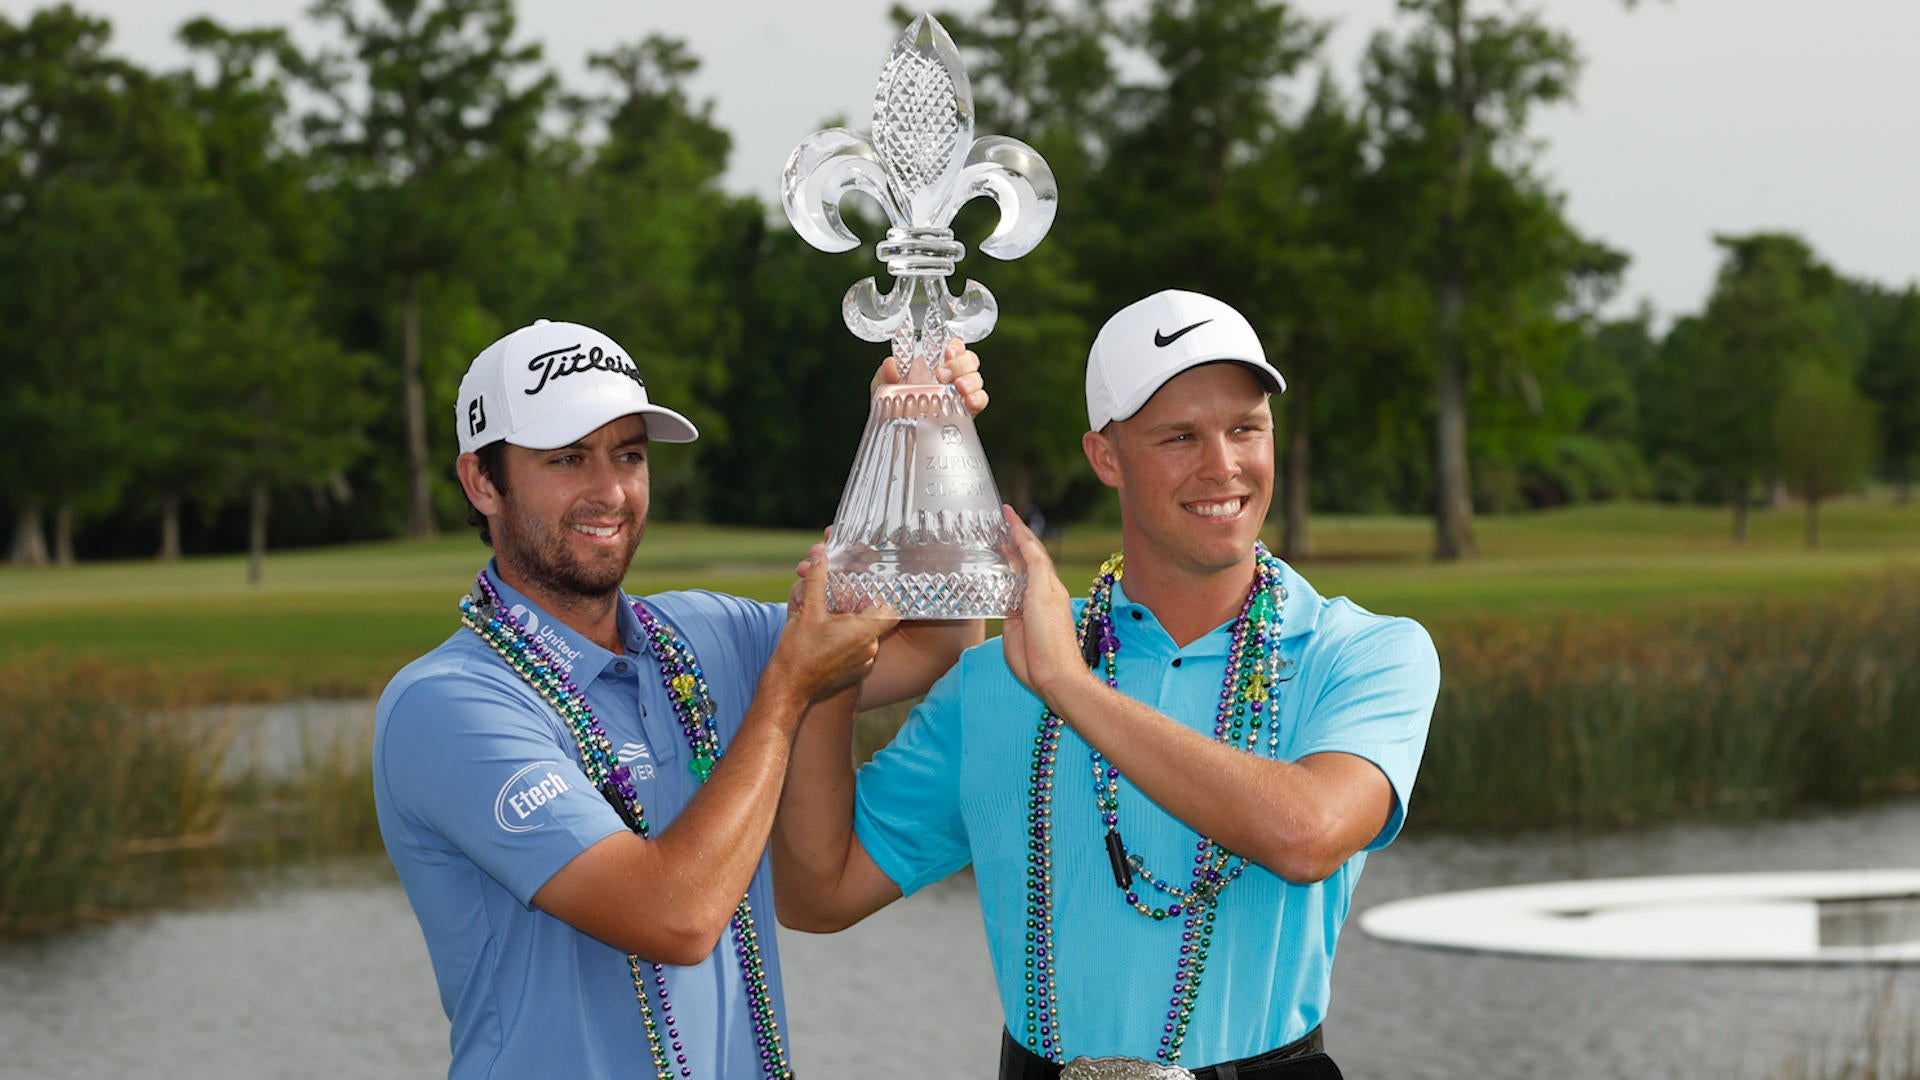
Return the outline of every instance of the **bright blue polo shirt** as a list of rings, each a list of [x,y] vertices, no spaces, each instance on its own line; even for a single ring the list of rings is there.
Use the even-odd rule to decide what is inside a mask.
[[[1025,1031],[1024,964],[1029,776],[1042,703],[1012,677],[997,639],[968,651],[913,712],[896,739],[859,772],[854,826],[867,852],[905,894],[972,863],[1007,1027],[1018,1036]],[[1285,761],[1331,750],[1358,755],[1381,767],[1396,795],[1391,820],[1366,850],[1385,847],[1403,823],[1438,686],[1438,662],[1428,634],[1412,620],[1374,616],[1343,598],[1325,599],[1288,566],[1280,646],[1285,665],[1274,693]],[[1185,920],[1150,921],[1128,905],[1112,877],[1084,739],[1064,727],[1055,766],[1053,832],[1055,966],[1065,1055],[1155,1057],[1165,1023]],[[1192,1067],[1249,1056],[1295,1041],[1321,1022],[1327,1011],[1336,941],[1367,856],[1362,851],[1320,884],[1293,884],[1252,863],[1219,900],[1215,934],[1180,1060]],[[1120,691],[1211,737],[1230,638],[1226,624],[1179,650],[1149,609],[1129,601],[1118,584],[1113,593]],[[1126,844],[1155,875],[1185,887],[1199,835],[1121,780],[1120,828]],[[1168,899],[1136,878],[1136,891],[1162,908]]]
[[[474,633],[464,628],[395,676],[378,703],[373,758],[375,797],[383,840],[421,925],[451,1028],[451,1078],[652,1076],[651,1060],[625,954],[530,906],[540,887],[575,856],[626,826],[581,771],[575,742],[557,714]],[[499,580],[491,565],[488,573],[508,608],[535,617],[534,632],[570,669],[633,778],[654,836],[672,823],[699,787],[687,765],[690,753],[627,597],[617,625],[625,654],[616,656],[571,630]],[[675,592],[646,598],[646,603],[694,648],[713,695],[722,744],[733,737],[786,619],[786,607],[707,592]],[[670,1001],[689,1060],[697,1077],[758,1076],[759,1062],[731,931],[701,964],[667,969]],[[784,1017],[768,864],[765,855],[748,889],[776,1007]]]

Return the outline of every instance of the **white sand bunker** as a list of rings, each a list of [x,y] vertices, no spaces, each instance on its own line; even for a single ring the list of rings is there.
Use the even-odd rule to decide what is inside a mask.
[[[1882,870],[1834,872],[1727,874],[1575,881],[1438,894],[1377,905],[1359,915],[1364,932],[1384,940],[1442,948],[1578,958],[1724,963],[1896,963],[1920,960],[1920,870]]]

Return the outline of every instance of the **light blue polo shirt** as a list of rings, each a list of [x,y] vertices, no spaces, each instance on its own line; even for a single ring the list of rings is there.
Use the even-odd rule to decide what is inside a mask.
[[[378,701],[373,759],[375,798],[383,840],[421,924],[451,1030],[451,1078],[652,1076],[651,1060],[625,954],[530,906],[531,898],[552,875],[587,848],[626,827],[582,772],[573,738],[555,712],[474,633],[462,627],[447,641],[397,674]],[[569,629],[499,580],[491,565],[487,573],[510,610],[533,613],[535,634],[567,665],[632,775],[654,836],[671,824],[699,787],[687,764],[690,753],[627,597],[620,607],[618,629],[626,654],[614,655]],[[786,619],[786,607],[708,592],[675,592],[646,598],[646,603],[693,647],[712,691],[722,744],[733,737]],[[758,1076],[759,1061],[731,931],[701,964],[667,969],[670,1000],[685,1051],[697,1077]],[[773,999],[784,1018],[768,862],[764,856],[748,888]]]
[[[1025,1030],[1024,964],[1029,776],[1042,703],[1012,677],[997,638],[968,651],[913,712],[896,739],[858,773],[855,822],[858,837],[881,869],[908,895],[972,862],[1007,1027],[1018,1036]],[[1290,761],[1329,750],[1357,755],[1379,765],[1396,795],[1391,820],[1366,850],[1389,844],[1404,819],[1438,687],[1438,662],[1428,633],[1412,620],[1374,616],[1343,598],[1325,599],[1288,566],[1280,646],[1285,665],[1273,694],[1281,731],[1279,757]],[[1185,920],[1150,921],[1127,904],[1112,876],[1085,741],[1066,726],[1059,743],[1053,794],[1055,954],[1064,1055],[1155,1057],[1166,1020]],[[1253,863],[1225,892],[1181,1060],[1192,1067],[1258,1054],[1296,1040],[1320,1023],[1327,1012],[1335,945],[1366,858],[1362,851],[1320,884],[1292,884]],[[1229,643],[1228,623],[1179,650],[1154,616],[1115,586],[1113,597],[1120,691],[1211,737]],[[1199,835],[1121,780],[1120,828],[1126,844],[1158,877],[1186,886]],[[1169,901],[1136,877],[1135,891],[1158,908]]]

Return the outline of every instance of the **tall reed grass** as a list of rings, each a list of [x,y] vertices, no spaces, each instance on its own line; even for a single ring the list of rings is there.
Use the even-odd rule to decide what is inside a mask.
[[[1910,1033],[1902,1049],[1897,1048],[1888,1049],[1878,1044],[1872,1049],[1819,1057],[1804,1055],[1788,1061],[1771,1080],[1920,1080],[1920,1042]]]
[[[1717,604],[1679,618],[1490,620],[1444,626],[1434,634],[1441,654],[1442,688],[1411,812],[1416,821],[1440,827],[1627,826],[1687,815],[1755,815],[1810,804],[1837,804],[1920,791],[1920,576],[1891,576],[1838,594]]]
[[[1890,969],[1884,989],[1859,1031],[1835,1031],[1831,1046],[1801,1046],[1789,1055],[1778,1071],[1769,1074],[1766,1080],[1920,1080],[1920,1027],[1916,1027],[1916,1016],[1894,1004],[1894,986],[1899,968]]]
[[[142,909],[226,879],[219,871],[277,863],[294,857],[378,850],[366,740],[346,736],[306,749],[306,769],[297,777],[273,779],[231,765],[238,722],[204,710],[177,707],[196,698],[191,686],[180,697],[155,700],[153,684],[87,663],[77,668],[11,668],[0,672],[0,934],[34,933]]]
[[[1697,606],[1683,617],[1511,617],[1449,620],[1432,628],[1441,659],[1442,686],[1410,813],[1417,826],[1438,828],[1621,827],[1685,817],[1742,817],[1777,813],[1811,804],[1839,804],[1920,792],[1920,576],[1907,573],[1817,597],[1730,600]],[[855,729],[855,759],[864,761],[891,739],[911,708],[905,704],[863,713]]]
[[[27,931],[98,917],[145,904],[170,888],[171,876],[159,865],[168,855],[189,858],[219,831],[228,805],[218,766],[229,734],[208,725],[156,719],[133,706],[104,670],[85,666],[72,670],[12,670],[0,684],[0,930]]]

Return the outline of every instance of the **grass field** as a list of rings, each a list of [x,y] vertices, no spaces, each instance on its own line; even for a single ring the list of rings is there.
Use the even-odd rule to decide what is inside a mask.
[[[432,542],[397,542],[271,553],[263,586],[248,587],[242,556],[190,558],[175,564],[120,562],[60,568],[0,568],[0,654],[10,663],[64,666],[84,661],[105,677],[142,682],[173,701],[372,694],[396,668],[447,636],[456,627],[455,604],[487,552],[468,531]],[[1898,507],[1879,497],[1834,503],[1823,512],[1823,549],[1804,549],[1798,510],[1756,513],[1747,545],[1731,544],[1726,510],[1629,504],[1479,519],[1480,560],[1450,566],[1429,562],[1430,523],[1419,517],[1319,517],[1314,523],[1317,554],[1299,566],[1324,594],[1346,594],[1373,610],[1415,616],[1437,633],[1481,615],[1655,615],[1695,610],[1703,600],[1820,592],[1892,570],[1920,568],[1920,506]],[[656,524],[650,528],[627,582],[633,592],[699,586],[768,599],[785,596],[794,562],[817,533]],[[1052,543],[1063,577],[1077,593],[1119,537],[1114,529],[1073,528]]]

